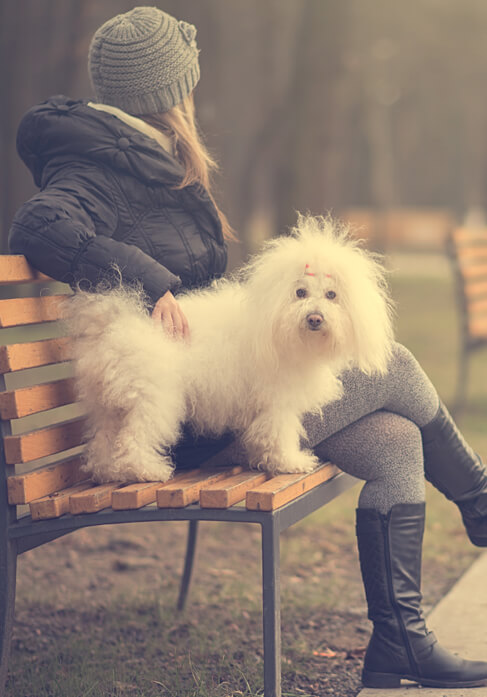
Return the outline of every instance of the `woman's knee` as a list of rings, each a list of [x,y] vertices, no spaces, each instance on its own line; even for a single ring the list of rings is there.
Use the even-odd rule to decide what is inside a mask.
[[[392,349],[391,363],[406,368],[416,368],[420,367],[418,362],[414,355],[407,347],[402,344],[398,342],[394,342]]]
[[[436,389],[411,351],[401,344],[395,342],[388,372],[388,394],[384,403],[383,408],[403,415],[415,422],[419,427],[423,426],[434,418],[439,406],[439,398]]]
[[[414,422],[395,413],[384,411],[378,411],[366,416],[335,434],[319,445],[315,452],[321,458],[331,460],[345,471],[366,482],[359,499],[359,506],[375,508],[385,513],[396,503],[405,502],[419,502],[424,500],[424,477],[421,432]]]
[[[417,462],[422,468],[422,441],[420,429],[413,421],[396,413],[385,411],[378,411],[371,415],[368,421],[368,427],[363,446],[369,456],[381,460],[394,461],[407,459],[412,463]]]
[[[409,477],[414,473],[422,476],[423,470],[422,442],[420,429],[414,422],[396,413],[385,411],[377,411],[360,419],[329,438],[318,447],[318,452],[325,453],[329,459],[334,459],[337,465],[355,462],[376,473],[380,471],[387,475],[393,472],[401,473],[406,466]]]

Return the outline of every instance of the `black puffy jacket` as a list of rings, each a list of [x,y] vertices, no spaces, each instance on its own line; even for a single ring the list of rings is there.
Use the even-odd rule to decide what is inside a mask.
[[[11,252],[25,255],[32,265],[53,278],[73,284],[86,280],[93,285],[111,273],[114,263],[120,269],[124,283],[138,279],[154,302],[167,291],[201,286],[224,273],[227,257],[226,248],[217,212],[207,193],[194,185],[177,191],[173,188],[181,179],[183,172],[181,165],[152,139],[113,115],[96,110],[83,102],[57,96],[31,109],[20,123],[17,140],[19,154],[31,172],[40,192],[23,205],[15,215],[10,231],[9,242]]]

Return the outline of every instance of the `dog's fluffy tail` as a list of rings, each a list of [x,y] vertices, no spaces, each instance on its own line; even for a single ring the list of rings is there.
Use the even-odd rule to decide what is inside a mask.
[[[179,437],[179,425],[184,419],[185,406],[180,381],[183,346],[166,336],[161,326],[154,323],[147,310],[143,295],[139,290],[121,288],[93,293],[80,291],[74,295],[65,308],[65,319],[73,339],[75,381],[79,399],[84,403],[87,411],[87,436],[89,440],[85,455],[86,469],[98,481],[167,480],[172,472],[169,450]]]

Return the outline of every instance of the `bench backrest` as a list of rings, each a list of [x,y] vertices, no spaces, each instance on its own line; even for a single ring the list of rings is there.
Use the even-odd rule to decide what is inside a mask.
[[[0,416],[2,423],[2,450],[4,474],[7,478],[8,502],[11,507],[24,504],[81,480],[83,476],[79,466],[82,447],[83,417],[80,405],[76,403],[70,361],[70,343],[60,320],[62,303],[71,292],[68,286],[56,282],[33,269],[22,255],[2,255],[0,259],[0,369],[2,388],[0,395]]]
[[[453,230],[450,242],[450,250],[456,270],[458,295],[462,314],[463,339],[465,344],[475,344],[487,342],[487,228],[463,228]]]

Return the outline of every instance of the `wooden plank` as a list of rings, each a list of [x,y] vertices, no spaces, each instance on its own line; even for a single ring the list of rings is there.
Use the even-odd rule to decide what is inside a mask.
[[[62,301],[69,297],[65,295],[53,295],[30,298],[17,298],[0,300],[0,327],[3,328],[15,326],[20,326],[58,320],[61,316]]]
[[[16,505],[29,503],[34,500],[71,486],[87,477],[81,470],[81,459],[77,457],[61,462],[45,466],[22,475],[12,475],[7,478],[8,496],[9,504]]]
[[[75,384],[74,378],[68,378],[52,382],[0,393],[0,417],[5,420],[15,418],[20,418],[25,416],[72,403],[76,401]]]
[[[470,279],[487,278],[487,264],[472,264],[470,265],[462,265],[462,273],[465,279]]]
[[[138,482],[130,484],[114,491],[112,497],[112,508],[116,510],[123,510],[136,509],[148,504],[156,501],[156,494],[158,490],[167,486],[176,487],[188,480],[192,481],[193,479],[200,470],[196,468],[192,470],[184,470],[176,471],[171,479],[166,482]]]
[[[482,299],[474,300],[470,300],[468,303],[468,311],[469,315],[471,315],[487,313],[487,297]]]
[[[469,324],[469,331],[471,336],[475,338],[487,338],[487,317],[477,319],[470,319]]]
[[[111,506],[112,495],[115,489],[124,485],[120,482],[110,482],[92,487],[88,490],[72,494],[69,500],[69,513],[76,515],[86,513],[93,513],[102,510]]]
[[[481,260],[487,258],[487,238],[486,240],[486,244],[481,246],[480,245],[469,247],[457,247],[455,251],[459,259],[462,264],[467,264]]]
[[[70,496],[74,494],[88,489],[94,486],[93,482],[89,481],[85,481],[74,486],[38,499],[33,501],[29,504],[31,516],[33,520],[57,518],[64,514],[69,512],[69,508]]]
[[[243,470],[241,466],[236,466],[229,468],[204,468],[191,471],[183,481],[177,479],[171,480],[160,487],[156,493],[156,498],[157,506],[163,508],[184,507],[198,501],[201,488],[205,483],[210,483],[224,479]]]
[[[53,281],[53,279],[43,274],[31,266],[23,255],[0,255],[0,284],[4,285],[17,283]]]
[[[475,241],[483,241],[487,240],[487,228],[483,227],[473,228],[469,228],[461,227],[453,230],[452,234],[454,241],[458,244],[469,244]]]
[[[277,475],[273,477],[254,489],[247,492],[246,497],[246,507],[250,510],[258,510],[269,511],[274,510],[289,502],[322,483],[330,479],[340,471],[335,465],[328,463],[321,466],[309,474],[287,474]]]
[[[200,489],[200,506],[203,508],[227,508],[244,499],[247,491],[254,488],[259,484],[267,480],[268,476],[265,472],[245,471],[220,481],[206,484]]]
[[[7,464],[13,464],[29,462],[33,460],[67,450],[83,443],[84,435],[85,418],[75,419],[62,424],[18,435],[6,436],[4,440],[5,457]]]
[[[112,495],[112,501],[111,505],[114,510],[127,510],[138,509],[156,501],[156,493],[163,483],[160,482],[139,482],[121,488],[114,491]]]
[[[469,299],[479,297],[477,296],[487,295],[487,281],[482,282],[474,281],[467,281],[465,284],[465,294]]]
[[[33,342],[0,346],[0,374],[11,372],[24,369],[48,365],[69,360],[72,358],[72,340],[68,337],[62,337]]]

